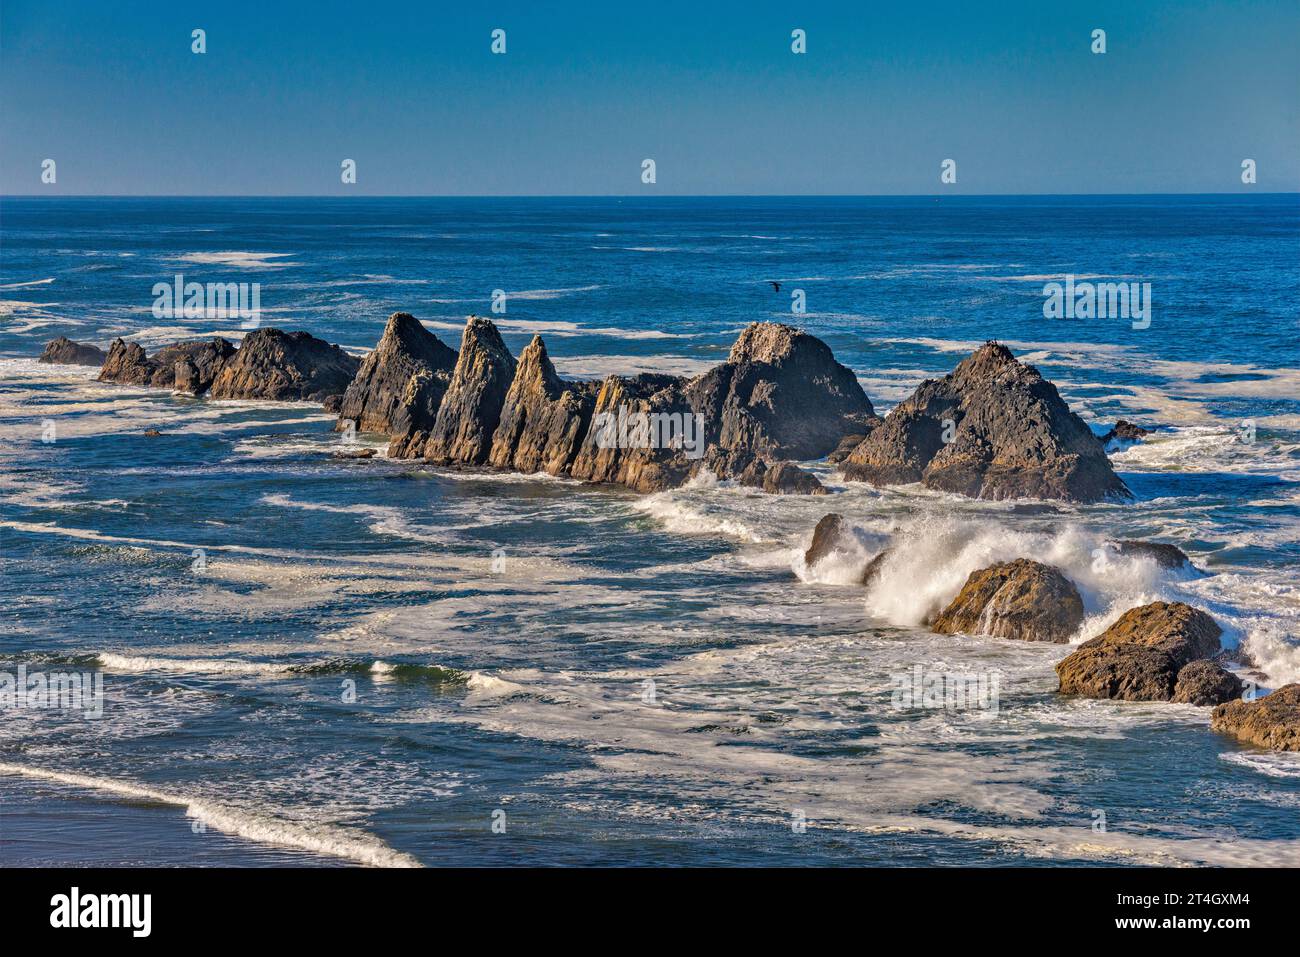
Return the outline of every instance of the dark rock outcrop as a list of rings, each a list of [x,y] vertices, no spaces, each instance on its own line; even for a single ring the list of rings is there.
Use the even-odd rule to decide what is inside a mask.
[[[709,445],[748,451],[767,460],[820,458],[833,452],[846,435],[865,433],[880,422],[853,371],[837,362],[824,342],[795,328],[779,323],[761,322],[748,325],[735,342],[726,361],[683,386],[690,409],[704,415]]]
[[[1210,616],[1183,603],[1157,602],[1129,610],[1101,635],[1086,642],[1056,665],[1061,693],[1091,697],[1130,700],[1172,700],[1179,672],[1192,661],[1214,657],[1219,653],[1221,629]]]
[[[1177,569],[1185,567],[1192,567],[1189,557],[1177,547],[1170,544],[1137,540],[1114,540],[1107,543],[1125,557],[1148,557],[1154,560],[1158,566],[1168,569]]]
[[[833,452],[846,435],[862,435],[880,421],[852,371],[836,362],[825,343],[794,328],[776,323],[755,323],[746,328],[731,349],[727,361],[691,380],[666,375],[612,376],[606,379],[596,395],[593,426],[573,462],[572,477],[596,482],[615,482],[646,493],[676,486],[703,469],[750,486],[787,494],[825,494],[820,481],[788,460],[818,458]],[[703,459],[689,457],[681,447],[610,447],[600,442],[596,424],[609,417],[642,415],[699,416],[706,450]]]
[[[262,328],[249,333],[233,357],[223,365],[208,391],[213,398],[238,399],[301,400],[322,401],[329,396],[344,393],[360,367],[360,360],[337,347],[302,331],[287,333],[274,328]]]
[[[771,494],[800,494],[827,495],[828,491],[815,476],[789,461],[783,461],[770,465],[761,459],[755,458],[741,473],[737,478],[739,484],[749,487],[760,488]]]
[[[507,395],[515,375],[516,361],[504,344],[495,326],[486,319],[471,317],[466,324],[457,361],[449,384],[422,450],[424,459],[439,464],[479,465],[486,463]]]
[[[180,342],[163,347],[151,356],[136,342],[126,343],[120,338],[114,340],[98,377],[99,381],[173,389],[199,394],[207,390],[225,365],[236,352],[235,346],[222,337],[209,340],[196,340]]]
[[[881,485],[920,482],[929,488],[985,499],[1034,498],[1089,502],[1131,494],[1113,470],[1098,439],[1080,417],[1071,412],[1054,387],[1032,367],[1018,362],[1007,347],[990,341],[959,364],[954,371],[940,380],[927,380],[854,450],[842,465],[846,478]]]
[[[835,448],[826,458],[830,464],[839,464],[848,458],[852,451],[866,439],[866,434],[853,433],[843,437]]]
[[[1239,698],[1244,686],[1240,679],[1217,663],[1206,658],[1188,663],[1179,671],[1176,679],[1172,702],[1202,706],[1218,705]]]
[[[1084,613],[1082,600],[1075,585],[1056,568],[1026,559],[996,564],[971,573],[961,591],[931,625],[935,632],[976,634],[1030,641],[1066,643],[1082,624]]]
[[[42,363],[94,366],[102,366],[107,357],[107,352],[92,344],[76,342],[65,337],[61,336],[47,343],[38,361]]]
[[[359,369],[339,401],[340,429],[345,421],[352,421],[359,431],[398,435],[417,430],[429,430],[433,425],[443,397],[450,383],[458,353],[443,343],[409,313],[393,313],[375,349],[361,360]]]
[[[1211,726],[1213,730],[1230,735],[1246,743],[1277,751],[1300,751],[1300,683],[1291,683],[1253,701],[1237,700],[1219,705],[1213,712]]]
[[[110,345],[109,351],[97,379],[101,381],[135,385],[151,385],[158,370],[157,364],[150,361],[143,347],[135,342],[128,343],[118,337]],[[171,385],[174,380],[174,370],[173,377],[166,385]]]
[[[608,376],[600,386],[595,398],[592,423],[572,464],[571,477],[587,481],[619,484],[640,492],[653,492],[679,486],[689,478],[701,461],[724,461],[715,456],[693,461],[683,448],[648,447],[641,441],[623,442],[624,434],[630,430],[625,423],[635,422],[638,415],[674,415],[680,417],[694,414],[682,393],[683,378],[659,374],[641,374],[632,377]]]
[[[1102,445],[1109,448],[1112,442],[1118,447],[1139,441],[1146,436],[1152,434],[1150,430],[1138,426],[1123,419],[1117,421],[1115,426],[1106,433],[1101,439]]]
[[[805,564],[810,567],[834,552],[852,549],[854,545],[854,535],[851,527],[839,513],[828,513],[820,519],[815,527],[812,540],[804,555]]]
[[[529,474],[542,471],[552,475],[563,475],[571,464],[588,429],[595,404],[595,395],[589,384],[567,383],[558,377],[541,337],[536,335],[520,355],[514,377],[504,400],[488,457],[488,465]]]
[[[209,390],[220,371],[237,351],[236,347],[224,338],[216,337],[207,342],[179,344],[165,348],[155,355],[154,360],[163,370],[170,361],[173,371],[173,389],[198,396]]]

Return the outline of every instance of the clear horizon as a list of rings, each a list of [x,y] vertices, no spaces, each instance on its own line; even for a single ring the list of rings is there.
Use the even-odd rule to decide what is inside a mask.
[[[434,11],[413,2],[372,3],[362,17],[351,3],[327,0],[306,13],[236,0],[219,8],[147,2],[124,11],[76,0],[55,8],[28,0],[11,0],[0,15],[0,194],[102,196],[638,197],[643,196],[946,196],[1172,195],[1300,192],[1300,6],[1281,0],[1247,0],[1230,8],[1201,0],[1043,5],[1015,0],[977,9],[946,0],[917,9],[872,9],[834,1],[795,9],[772,3],[659,3],[652,16],[585,3],[550,12],[519,3]],[[506,30],[504,54],[490,50],[495,29]],[[356,161],[356,182],[342,183],[343,161]],[[941,183],[942,163],[956,162],[956,182]],[[641,182],[645,159],[655,160],[655,183]],[[1255,183],[1240,181],[1245,160],[1255,162]],[[55,182],[41,181],[45,160],[55,161]],[[805,53],[794,52],[794,30],[804,31]],[[1105,53],[1092,52],[1098,29],[1105,31]],[[195,29],[204,29],[202,53],[193,52]]]

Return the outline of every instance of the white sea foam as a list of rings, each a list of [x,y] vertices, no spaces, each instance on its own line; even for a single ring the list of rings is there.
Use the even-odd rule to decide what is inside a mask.
[[[226,266],[239,269],[270,269],[296,265],[297,263],[279,261],[294,255],[290,253],[276,253],[241,251],[219,251],[217,252],[191,252],[175,257],[177,261],[202,265]]]
[[[110,794],[129,801],[144,801],[183,808],[187,816],[219,831],[256,842],[295,849],[378,867],[420,867],[420,862],[410,855],[395,850],[376,838],[358,830],[323,824],[313,824],[289,821],[260,810],[256,812],[200,798],[165,791],[121,780],[45,769],[3,761],[0,765],[0,772]]]

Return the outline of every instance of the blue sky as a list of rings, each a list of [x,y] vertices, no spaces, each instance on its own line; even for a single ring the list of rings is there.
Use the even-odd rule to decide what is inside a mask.
[[[5,1],[0,9],[0,191],[6,194],[473,195],[1082,193],[1300,191],[1300,4],[1296,0],[1069,2],[712,3],[665,0],[630,3],[240,2],[202,4]],[[1246,157],[1258,162],[1258,185],[1243,187],[1239,167]],[[207,30],[207,53],[192,54],[190,34],[196,26]],[[940,184],[940,163],[957,160],[957,184]],[[807,30],[807,54],[789,50],[793,28]],[[357,161],[357,184],[340,183],[340,162]],[[506,29],[507,54],[490,53],[490,33]],[[41,161],[57,161],[57,184],[41,184]],[[1104,56],[1089,50],[1094,27],[1108,32]],[[641,184],[641,161],[655,159],[657,183]]]

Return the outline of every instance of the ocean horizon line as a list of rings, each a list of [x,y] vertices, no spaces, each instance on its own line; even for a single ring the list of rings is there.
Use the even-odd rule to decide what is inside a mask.
[[[944,194],[940,193],[893,194],[843,193],[700,193],[662,194],[640,193],[618,194],[421,194],[267,193],[158,194],[92,193],[78,194],[0,193],[0,200],[171,199],[200,200],[236,199],[317,199],[382,200],[420,199],[461,200],[684,200],[695,199],[818,200],[852,199],[891,200],[926,199],[943,200],[996,199],[1138,199],[1168,198],[1182,200],[1201,198],[1259,199],[1263,198],[1300,197],[1300,190],[1284,191],[1180,192],[979,193]]]

